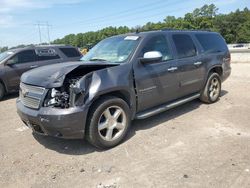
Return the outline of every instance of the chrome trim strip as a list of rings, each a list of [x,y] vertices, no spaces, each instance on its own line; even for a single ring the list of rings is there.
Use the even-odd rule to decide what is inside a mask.
[[[156,86],[151,86],[153,87],[145,88],[138,91],[140,92],[146,92],[151,90],[156,89]]]

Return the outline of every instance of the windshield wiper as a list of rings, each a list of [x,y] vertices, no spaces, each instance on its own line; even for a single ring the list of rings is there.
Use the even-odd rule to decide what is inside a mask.
[[[107,60],[99,58],[93,58],[88,61],[107,61]]]

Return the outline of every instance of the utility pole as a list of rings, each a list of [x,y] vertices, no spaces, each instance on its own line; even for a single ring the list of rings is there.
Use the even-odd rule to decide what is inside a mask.
[[[48,40],[49,46],[51,44],[50,37],[50,29],[49,31],[50,24],[49,26],[48,22],[46,22],[47,30]]]
[[[38,21],[37,24],[33,24],[36,25],[38,28],[39,35],[40,45],[42,42],[42,32],[41,28],[44,30],[45,27],[47,30],[47,34],[48,44],[51,44],[50,37],[50,27],[53,26],[48,24],[50,23],[46,22],[42,22]]]
[[[40,22],[37,23],[39,33],[40,45],[42,43],[41,34],[41,30],[40,26],[41,26]]]

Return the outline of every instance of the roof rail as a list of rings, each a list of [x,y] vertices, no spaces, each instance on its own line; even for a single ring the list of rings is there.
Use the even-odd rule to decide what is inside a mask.
[[[198,31],[211,32],[211,30],[209,29],[205,30],[201,30],[197,29],[198,30],[192,29],[179,29],[167,28],[163,28],[165,29],[161,29],[161,31]]]
[[[37,44],[33,46],[38,47],[43,47],[56,46],[69,46],[71,45],[59,44]]]

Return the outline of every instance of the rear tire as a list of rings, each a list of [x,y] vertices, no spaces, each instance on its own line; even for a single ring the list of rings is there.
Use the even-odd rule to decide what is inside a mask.
[[[107,149],[115,146],[121,143],[125,137],[128,131],[130,124],[131,119],[130,114],[130,110],[128,105],[125,101],[120,98],[113,96],[108,96],[100,99],[96,102],[94,104],[91,108],[88,117],[87,125],[86,130],[86,137],[89,142],[93,145],[99,148],[103,149]]]
[[[212,103],[217,102],[220,96],[221,92],[221,81],[220,77],[218,73],[210,73],[208,77],[207,83],[206,84],[204,88],[201,93],[200,99],[201,101],[209,104]]]
[[[2,100],[5,95],[5,89],[4,85],[0,82],[0,102]]]

